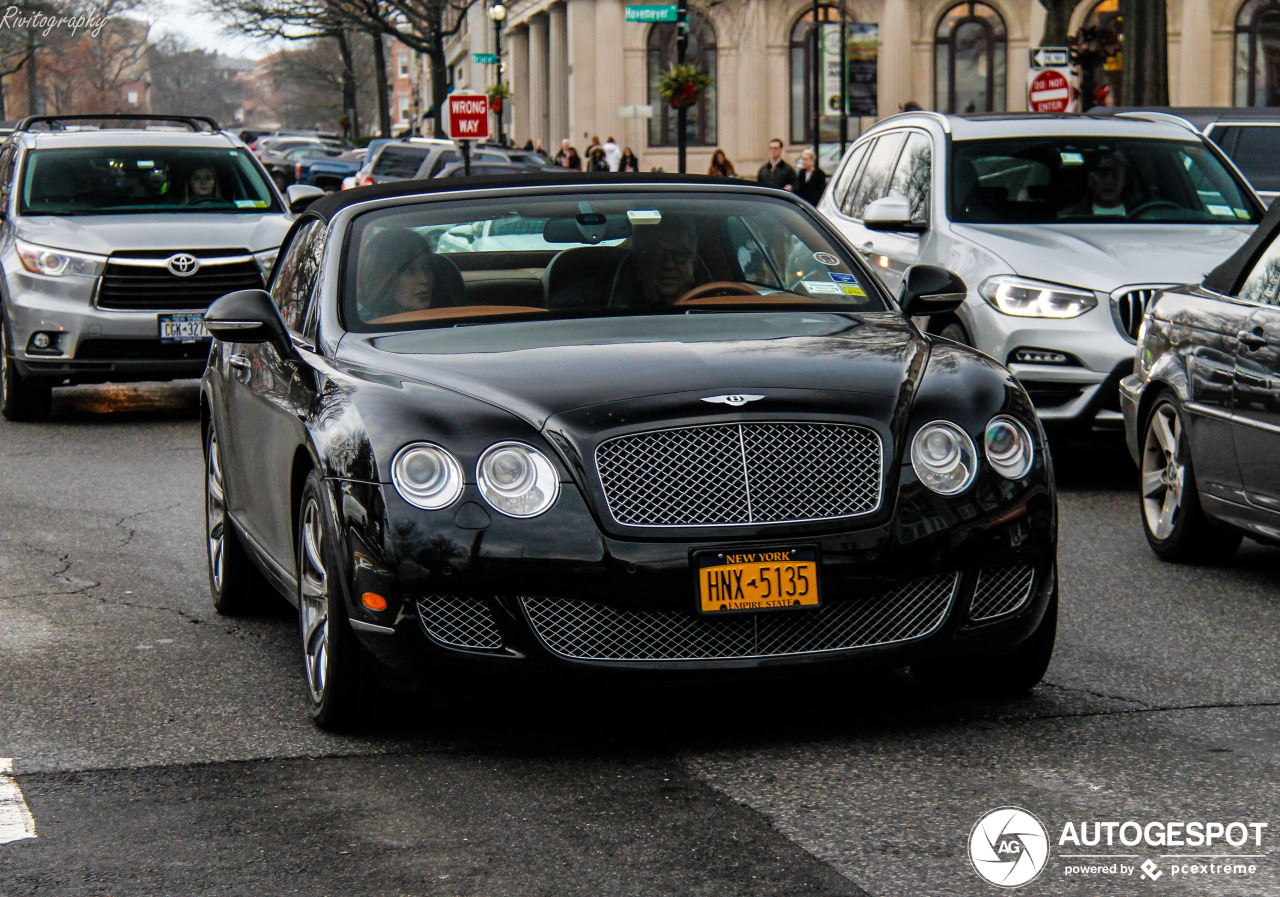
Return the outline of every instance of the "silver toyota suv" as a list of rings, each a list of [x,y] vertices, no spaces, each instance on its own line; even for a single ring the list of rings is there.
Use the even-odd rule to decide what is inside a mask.
[[[202,313],[212,301],[233,290],[262,287],[292,218],[280,194],[243,144],[204,117],[98,116],[37,116],[22,120],[0,150],[0,411],[11,420],[33,420],[49,414],[53,385],[198,377],[206,364],[209,343]]]
[[[1264,210],[1250,186],[1220,150],[1186,123],[1115,116],[998,114],[945,116],[935,113],[906,113],[881,121],[854,144],[830,181],[818,207],[869,260],[893,290],[907,267],[920,262],[954,270],[968,285],[968,298],[955,314],[929,321],[930,331],[969,344],[1008,365],[1031,396],[1045,425],[1061,429],[1119,429],[1123,424],[1118,397],[1118,381],[1132,371],[1136,339],[1146,305],[1161,286],[1198,281],[1245,241]]]

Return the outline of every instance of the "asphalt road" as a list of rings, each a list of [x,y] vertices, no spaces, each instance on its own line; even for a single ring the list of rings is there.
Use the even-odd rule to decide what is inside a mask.
[[[1002,892],[978,878],[967,857],[970,833],[983,813],[1011,804],[1033,812],[1048,829],[1051,857],[1025,895],[1280,895],[1280,551],[1247,542],[1231,566],[1215,569],[1168,566],[1150,555],[1138,526],[1130,463],[1117,444],[1060,447],[1062,612],[1058,651],[1045,683],[1026,699],[963,703],[924,692],[907,675],[777,683],[712,694],[685,686],[601,687],[561,681],[442,682],[439,694],[398,704],[395,719],[361,737],[320,734],[306,718],[295,624],[286,605],[257,619],[227,620],[212,614],[204,582],[201,463],[194,384],[61,390],[52,423],[19,426],[0,421],[0,758],[12,758],[12,781],[0,771],[0,834],[20,787],[37,836],[0,844],[0,895],[594,895],[975,895]],[[1059,844],[1064,827],[1107,821],[1265,823],[1260,846],[1217,843],[1211,848]],[[1073,872],[1076,866],[1139,865],[1150,858],[1159,876]],[[1224,860],[1171,855],[1249,856],[1255,873],[1231,876],[1211,871]]]

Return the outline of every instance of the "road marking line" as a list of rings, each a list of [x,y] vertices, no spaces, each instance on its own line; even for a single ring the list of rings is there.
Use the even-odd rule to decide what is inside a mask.
[[[35,822],[18,785],[11,775],[13,766],[12,758],[0,758],[0,844],[36,837]]]

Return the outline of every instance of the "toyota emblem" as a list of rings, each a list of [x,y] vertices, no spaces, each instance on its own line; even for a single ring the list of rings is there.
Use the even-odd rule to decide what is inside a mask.
[[[200,266],[199,258],[187,253],[178,253],[167,259],[166,266],[171,273],[179,277],[186,277],[196,273]]]

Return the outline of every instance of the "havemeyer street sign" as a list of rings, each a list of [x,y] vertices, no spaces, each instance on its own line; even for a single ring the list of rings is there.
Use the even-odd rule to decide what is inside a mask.
[[[625,21],[646,23],[657,22],[677,22],[677,6],[673,3],[663,5],[626,5],[625,10]]]
[[[473,61],[478,64],[498,64],[498,59],[497,54],[487,53],[473,53]]]
[[[487,140],[489,136],[489,109],[487,96],[483,94],[467,94],[453,93],[448,96],[446,106],[448,135],[452,140],[469,139]]]

